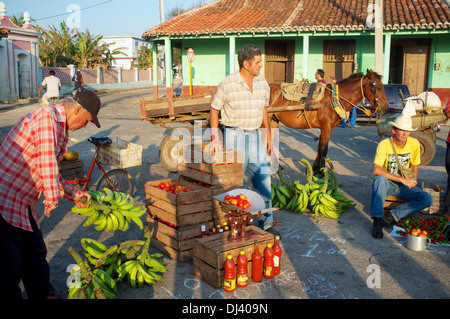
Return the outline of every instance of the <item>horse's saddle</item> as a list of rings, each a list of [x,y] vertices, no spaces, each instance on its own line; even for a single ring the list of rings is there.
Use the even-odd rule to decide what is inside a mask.
[[[306,80],[303,80],[298,82],[292,83],[281,83],[281,90],[284,98],[288,100],[299,102],[306,102],[309,98],[313,102],[319,102],[323,99],[325,91],[324,85],[320,83],[311,83]]]

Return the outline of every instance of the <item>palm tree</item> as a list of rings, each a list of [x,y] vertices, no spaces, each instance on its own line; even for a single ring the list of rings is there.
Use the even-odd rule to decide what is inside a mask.
[[[122,51],[120,51],[126,49],[125,47],[121,47],[110,50],[109,46],[111,46],[116,43],[110,43],[109,42],[108,47],[104,53],[103,52],[104,58],[104,67],[108,68],[112,68],[113,64],[115,61],[115,56],[119,55],[128,56],[127,54]]]
[[[152,48],[148,48],[147,46],[142,45],[138,48],[137,53],[138,57],[137,59],[137,63],[133,64],[133,68],[138,68],[142,70],[152,68],[153,60],[153,52]]]
[[[70,51],[73,57],[74,62],[80,67],[85,68],[93,68],[97,66],[102,66],[104,57],[102,55],[108,48],[108,44],[100,42],[104,36],[96,36],[92,37],[88,28],[85,32],[80,33],[77,29],[77,32],[75,42],[71,47]]]
[[[9,16],[10,21],[16,25],[16,26],[21,27],[24,25],[25,21],[24,20],[24,16],[22,12],[19,16],[13,15]],[[30,21],[34,21],[35,22],[36,20],[31,18]]]
[[[50,65],[54,67],[59,66],[64,66],[73,63],[73,60],[69,53],[71,47],[74,40],[74,29],[69,29],[65,22],[61,22],[59,31],[54,25],[48,30],[42,28],[38,26],[35,28],[41,33],[40,42],[40,58],[44,65]]]

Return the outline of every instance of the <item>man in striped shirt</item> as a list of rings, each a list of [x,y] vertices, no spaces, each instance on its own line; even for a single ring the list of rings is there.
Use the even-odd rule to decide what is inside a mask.
[[[267,109],[269,105],[270,89],[266,79],[259,73],[262,66],[261,49],[252,45],[246,45],[238,51],[239,71],[225,77],[219,85],[210,109],[211,142],[210,147],[210,153],[222,152],[222,137],[218,128],[219,118],[219,111],[225,130],[224,142],[226,149],[232,149],[236,151],[243,151],[244,155],[243,169],[255,189],[264,199],[266,208],[271,208],[271,179],[266,154],[271,152],[272,142]],[[268,213],[260,219],[263,229],[272,233],[279,234],[272,226],[273,220],[272,213]],[[266,134],[261,134],[261,126]]]
[[[2,257],[0,264],[0,299],[22,298],[19,283],[21,279],[29,298],[46,298],[56,294],[50,282],[49,266],[46,260],[46,248],[38,221],[37,202],[42,193],[44,197],[44,213],[48,218],[57,206],[60,197],[73,202],[79,207],[89,207],[79,200],[83,195],[90,199],[89,193],[77,191],[59,175],[58,164],[59,160],[64,154],[67,148],[69,132],[84,128],[90,121],[100,128],[97,116],[101,104],[97,94],[83,89],[78,89],[63,104],[40,107],[21,118],[9,132],[0,148],[0,250]]]

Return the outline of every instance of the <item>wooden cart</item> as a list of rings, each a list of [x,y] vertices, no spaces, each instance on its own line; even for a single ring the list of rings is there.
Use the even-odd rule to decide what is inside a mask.
[[[153,124],[158,124],[162,127],[169,129],[176,129],[170,124],[179,123],[184,123],[189,125],[187,128],[192,136],[193,125],[195,121],[204,121],[203,126],[207,125],[209,118],[209,112],[212,101],[214,97],[215,91],[209,93],[178,97],[172,97],[153,100],[147,100],[140,98],[140,114],[141,121],[148,121]],[[160,143],[159,150],[160,161],[166,169],[172,172],[177,172],[177,159],[183,155],[178,153],[178,148],[174,147],[181,139],[172,139],[172,134],[164,136]]]
[[[203,121],[203,128],[209,126],[209,115],[210,107],[215,95],[215,90],[208,93],[186,96],[165,98],[153,100],[147,100],[140,98],[140,114],[141,121],[148,121],[153,124],[157,124],[167,129],[176,129],[170,124],[183,123],[190,125],[187,128],[192,135],[194,121]],[[183,155],[176,153],[180,151],[175,145],[180,142],[180,139],[174,139],[170,133],[169,135],[164,136],[160,143],[159,150],[160,161],[166,169],[172,172],[177,172],[177,160]],[[271,107],[268,109],[269,113],[273,113],[285,111],[295,111],[304,109],[304,103],[298,103],[300,104],[280,107]]]

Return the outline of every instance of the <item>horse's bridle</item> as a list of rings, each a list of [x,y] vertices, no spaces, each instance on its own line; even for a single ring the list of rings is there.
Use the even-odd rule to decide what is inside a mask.
[[[370,88],[372,95],[373,95],[376,106],[375,108],[375,112],[377,112],[378,108],[382,107],[381,106],[378,99],[376,95],[376,79],[372,79],[374,80],[370,80]],[[361,78],[361,82],[360,82],[363,105],[365,104],[365,97],[363,89],[363,78],[366,76],[362,77]]]

